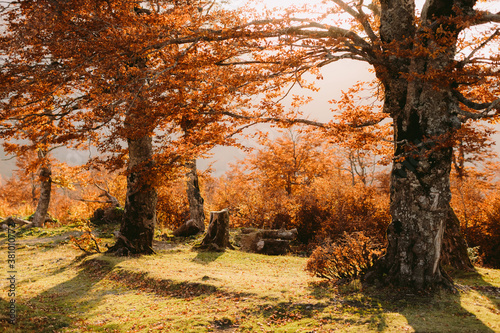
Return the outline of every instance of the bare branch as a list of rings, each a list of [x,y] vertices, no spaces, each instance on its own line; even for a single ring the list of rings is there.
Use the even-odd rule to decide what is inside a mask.
[[[500,29],[497,29],[493,34],[477,47],[462,61],[461,61],[458,63],[458,67],[461,68],[465,66],[465,64],[469,63],[476,52],[477,52],[485,46],[492,40],[497,36],[499,35],[500,31]]]
[[[327,129],[332,127],[331,124],[319,122],[307,119],[299,118],[290,119],[274,117],[254,117],[241,115],[226,111],[216,112],[205,112],[201,114],[209,115],[220,114],[228,116],[233,118],[245,120],[253,120],[259,123],[279,123],[288,125],[301,124]],[[368,121],[356,124],[352,123],[346,125],[352,128],[361,128],[371,126],[378,124],[386,118],[381,118],[383,119]]]
[[[474,19],[473,21],[473,25],[479,25],[489,23],[500,23],[500,12],[496,13],[494,13],[483,11],[476,11],[476,14],[479,14],[478,18]]]
[[[372,28],[367,19],[367,16],[362,10],[363,1],[360,1],[358,8],[358,12],[357,12],[342,0],[333,0],[333,2],[340,6],[342,9],[352,16],[359,22],[360,22],[371,41],[374,42],[378,40],[379,39],[374,32]]]

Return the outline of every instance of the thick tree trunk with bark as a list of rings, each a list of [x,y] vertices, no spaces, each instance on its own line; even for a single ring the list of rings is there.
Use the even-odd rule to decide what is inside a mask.
[[[149,179],[153,165],[152,155],[153,157],[152,138],[148,135],[141,137],[128,140],[129,160],[127,180],[127,192],[123,218],[119,234],[115,245],[108,250],[109,253],[114,253],[118,255],[139,254],[149,254],[154,253],[152,248],[156,216],[157,192],[150,179]]]
[[[45,222],[47,215],[50,203],[52,183],[51,174],[52,174],[50,165],[46,164],[41,167],[39,172],[40,188],[40,193],[36,210],[33,216],[32,223],[32,227],[42,227]]]
[[[198,234],[205,231],[204,200],[200,192],[196,163],[194,159],[185,164],[188,169],[188,171],[186,175],[187,179],[186,183],[187,187],[187,194],[189,205],[189,211],[190,219],[178,228],[179,229],[174,230],[173,235],[177,237],[185,237]]]
[[[452,160],[452,149],[448,141],[454,130],[460,128],[461,124],[454,113],[451,100],[451,82],[439,81],[439,73],[444,73],[454,61],[456,41],[459,31],[456,26],[433,23],[438,18],[450,17],[454,13],[453,6],[467,6],[458,1],[428,0],[422,14],[423,26],[435,32],[433,40],[426,30],[416,30],[414,22],[414,1],[407,0],[383,1],[381,3],[381,37],[383,42],[398,44],[397,52],[389,43],[386,50],[388,58],[384,66],[376,67],[378,76],[384,84],[385,90],[384,110],[394,119],[395,157],[391,174],[391,208],[392,222],[387,231],[388,246],[386,254],[366,276],[367,280],[377,279],[381,282],[419,290],[443,286],[451,287],[452,283],[441,270],[441,256],[446,225],[452,217],[449,203],[451,198],[449,178]],[[429,51],[427,55],[404,56],[404,52],[410,53],[422,47]],[[441,39],[436,29],[444,27],[449,33]]]

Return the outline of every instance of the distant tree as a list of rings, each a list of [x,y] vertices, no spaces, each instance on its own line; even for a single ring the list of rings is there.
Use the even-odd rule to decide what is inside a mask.
[[[258,150],[243,162],[246,163],[250,178],[259,179],[262,184],[267,184],[268,187],[280,188],[290,195],[294,193],[296,189],[311,184],[317,178],[325,174],[328,170],[328,166],[329,160],[324,158],[328,153],[328,148],[321,140],[317,140],[316,134],[298,132],[291,129],[282,136],[274,140],[266,139],[262,140],[263,147],[256,149]]]

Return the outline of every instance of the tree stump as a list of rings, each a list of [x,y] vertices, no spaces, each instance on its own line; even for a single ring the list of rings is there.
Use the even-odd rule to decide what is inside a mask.
[[[297,239],[297,229],[287,230],[266,230],[246,229],[242,229],[242,233],[240,242],[242,251],[271,255],[284,255],[290,251],[290,241]]]
[[[221,211],[214,211],[210,212],[210,220],[207,232],[202,242],[198,248],[207,250],[212,251],[224,251],[226,248],[233,249],[235,248],[230,244],[229,239],[229,211],[225,209]]]

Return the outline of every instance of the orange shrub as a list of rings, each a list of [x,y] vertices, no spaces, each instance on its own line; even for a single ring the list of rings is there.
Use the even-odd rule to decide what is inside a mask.
[[[452,180],[452,187],[453,195],[451,204],[457,215],[461,223],[461,229],[470,248],[478,248],[477,252],[479,256],[477,263],[496,268],[500,268],[500,196],[498,192],[499,183],[494,183],[495,171],[499,167],[495,166],[493,170],[486,169],[485,172],[479,172],[473,168],[467,169],[466,177],[459,179],[455,174]]]
[[[469,217],[468,226],[466,230],[468,243],[469,247],[478,247],[479,263],[485,266],[496,268],[500,268],[500,195],[497,193],[492,193],[484,198],[482,201],[476,204],[480,207],[481,211]]]
[[[173,230],[189,219],[189,209],[186,191],[186,186],[184,180],[182,179],[174,182],[170,182],[159,187],[158,188],[157,219],[159,227],[172,229]]]
[[[387,197],[368,187],[339,185],[338,183],[330,182],[330,191],[316,191],[302,198],[300,208],[296,217],[299,234],[299,238],[303,242],[321,243],[325,239],[335,239],[343,234],[362,231],[368,236],[373,238],[378,242],[383,243],[386,229],[390,222],[389,206]]]
[[[314,250],[307,262],[306,270],[315,276],[330,280],[350,280],[358,277],[369,268],[373,265],[374,261],[382,254],[381,246],[373,241],[370,237],[366,237],[362,232],[357,232],[353,233],[345,233],[334,242],[327,242],[325,245],[319,246]]]
[[[268,183],[262,183],[235,168],[223,176],[212,185],[213,190],[209,196],[210,206],[216,210],[227,208],[231,211],[231,227],[282,228],[286,229],[297,228],[299,240],[303,243],[312,246],[316,243],[320,243],[327,238],[334,239],[346,232],[364,231],[366,235],[373,237],[379,242],[383,242],[386,229],[390,221],[389,208],[387,195],[379,192],[372,188],[360,185],[355,186],[343,184],[342,179],[333,174],[323,177],[317,177],[308,184],[296,189],[294,193],[288,194],[282,187],[274,188]]]

